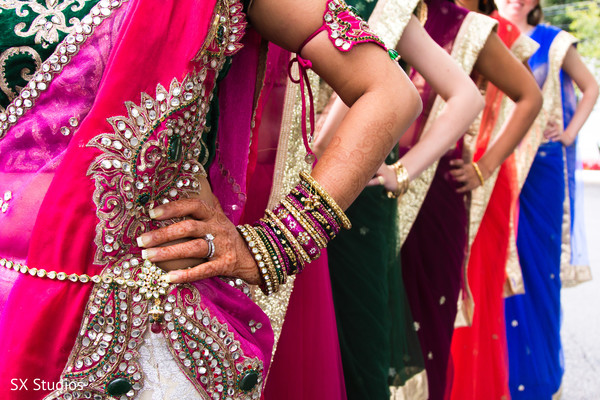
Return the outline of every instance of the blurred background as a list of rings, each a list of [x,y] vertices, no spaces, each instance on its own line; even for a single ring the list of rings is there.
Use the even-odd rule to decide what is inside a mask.
[[[562,290],[563,318],[562,331],[565,361],[565,373],[561,400],[593,400],[600,399],[600,273],[598,267],[600,267],[600,104],[597,105],[579,134],[578,149],[584,170],[578,176],[584,183],[585,220],[590,261],[594,280],[573,288]],[[546,21],[571,33],[579,39],[578,50],[600,83],[600,2],[592,1],[552,0],[543,0],[542,4]]]

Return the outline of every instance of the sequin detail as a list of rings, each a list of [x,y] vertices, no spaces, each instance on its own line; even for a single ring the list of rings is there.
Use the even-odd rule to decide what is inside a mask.
[[[62,43],[58,45],[53,54],[40,66],[27,85],[21,91],[19,95],[9,105],[4,112],[0,112],[0,140],[5,136],[10,127],[14,126],[21,117],[31,109],[42,92],[46,91],[53,80],[76,55],[81,47],[92,34],[97,26],[107,19],[128,0],[102,0],[97,4],[93,6],[90,13],[74,26],[74,32],[66,36]]]
[[[8,211],[9,203],[12,198],[12,192],[8,190],[4,192],[4,193],[0,199],[0,210],[2,213],[6,213]]]
[[[94,202],[97,208],[96,250],[94,262],[104,266],[102,273],[140,280],[156,280],[152,265],[131,254],[139,253],[135,239],[140,234],[161,225],[149,219],[148,210],[157,205],[200,192],[200,177],[207,175],[202,165],[206,154],[202,136],[216,79],[227,58],[239,50],[246,23],[242,5],[238,0],[218,0],[205,43],[193,59],[191,72],[180,81],[173,79],[168,89],[158,84],[154,97],[143,92],[139,103],[125,102],[126,114],[107,119],[112,131],[95,136],[87,145],[101,151],[86,172],[95,183]],[[181,369],[203,398],[222,399],[260,399],[264,366],[259,358],[247,357],[227,322],[220,321],[203,302],[197,288],[192,285],[152,286],[132,286],[101,282],[95,285],[87,305],[77,340],[62,378],[69,382],[80,383],[82,388],[75,391],[56,391],[47,398],[56,399],[82,398],[107,399],[127,399],[135,397],[144,386],[138,351],[148,326],[149,315],[157,303],[163,312],[162,329],[156,333],[164,335],[171,353]],[[250,388],[249,382],[254,382],[253,374],[257,375],[255,385]]]
[[[174,79],[168,90],[158,84],[155,98],[142,92],[140,105],[126,102],[128,116],[114,117],[108,120],[114,132],[98,135],[88,144],[103,151],[91,165],[87,174],[94,177],[96,188],[94,195],[99,223],[95,240],[97,247],[95,262],[100,264],[119,260],[134,246],[133,239],[154,226],[147,212],[152,207],[177,199],[183,194],[197,193],[201,190],[199,178],[207,176],[199,158],[206,146],[198,132],[202,132],[208,107],[210,88],[204,84],[208,69],[204,66],[196,76],[189,76],[180,83]]]
[[[367,42],[374,42],[386,48],[382,40],[370,29],[368,24],[359,16],[342,0],[332,0],[328,2],[323,18],[325,22],[325,27],[333,44],[341,51],[346,52],[350,50],[354,45]]]

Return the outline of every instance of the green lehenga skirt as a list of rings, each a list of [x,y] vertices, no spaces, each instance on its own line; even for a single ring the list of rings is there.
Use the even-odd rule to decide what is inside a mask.
[[[354,228],[341,233],[328,247],[329,264],[347,394],[349,399],[390,399],[389,386],[401,386],[424,369],[424,365],[408,302],[405,293],[400,266],[397,226],[397,201],[386,197],[381,187],[369,187],[364,190],[347,212]]]

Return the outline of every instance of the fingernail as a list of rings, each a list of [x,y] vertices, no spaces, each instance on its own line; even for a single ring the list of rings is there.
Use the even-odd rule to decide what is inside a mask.
[[[141,235],[137,237],[136,240],[138,247],[145,247],[147,242],[149,241],[144,238],[144,235]]]
[[[170,283],[177,283],[179,276],[179,274],[175,272],[170,272],[165,276],[165,280]]]
[[[172,282],[170,274],[164,274],[166,275],[162,275],[161,278],[164,282],[169,283],[171,283]]]
[[[149,214],[150,218],[154,219],[158,218],[163,215],[164,211],[160,208],[153,208],[149,210]]]
[[[143,251],[142,249],[142,254],[141,254],[143,259],[148,260],[154,256],[155,256],[156,252],[156,250],[152,249],[144,249]]]

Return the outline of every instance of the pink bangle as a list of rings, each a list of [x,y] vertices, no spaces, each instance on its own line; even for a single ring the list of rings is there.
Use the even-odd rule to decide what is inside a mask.
[[[334,235],[329,235],[332,240],[338,234],[339,234],[341,227],[337,221],[331,215],[325,208],[321,203],[315,211],[322,215],[328,222]],[[302,185],[298,185],[295,189],[303,196],[308,198],[310,195],[306,189]]]
[[[279,204],[274,210],[274,213],[293,235],[309,257],[311,261],[319,257],[320,253],[320,248],[308,232],[304,228],[294,217],[289,210],[286,209],[283,205]]]

